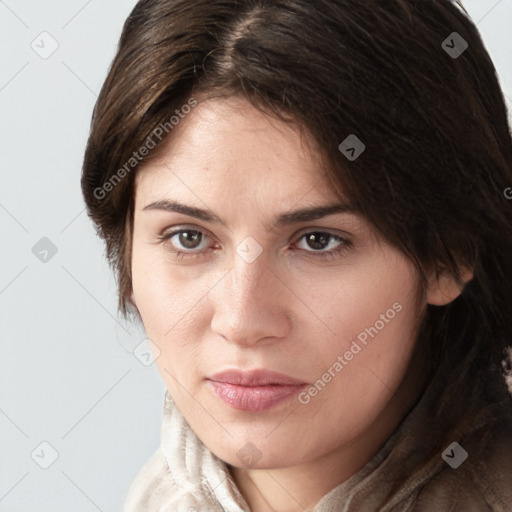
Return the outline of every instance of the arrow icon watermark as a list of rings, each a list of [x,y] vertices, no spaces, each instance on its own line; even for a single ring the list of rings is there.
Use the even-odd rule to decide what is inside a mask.
[[[366,147],[364,143],[354,134],[350,134],[339,146],[339,151],[350,161],[354,161],[365,151]]]

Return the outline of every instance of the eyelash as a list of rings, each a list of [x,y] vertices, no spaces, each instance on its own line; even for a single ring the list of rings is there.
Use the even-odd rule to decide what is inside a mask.
[[[327,231],[313,230],[302,234],[295,243],[299,242],[307,236],[312,234],[321,235],[327,235],[329,242],[333,239],[337,241],[341,242],[340,246],[329,251],[308,251],[304,250],[307,254],[311,254],[315,258],[321,261],[330,261],[340,256],[352,247],[352,243],[348,240],[344,238]],[[196,229],[184,229],[182,228],[162,233],[158,237],[158,243],[163,243],[170,242],[171,238],[182,233],[199,233],[202,237],[207,239],[211,237],[201,231]],[[199,257],[206,250],[200,251],[191,250],[189,251],[182,251],[175,249],[172,243],[168,243],[168,248],[174,255],[178,259]]]

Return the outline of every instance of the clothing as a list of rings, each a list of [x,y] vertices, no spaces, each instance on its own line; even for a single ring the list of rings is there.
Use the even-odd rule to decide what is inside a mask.
[[[512,512],[512,398],[498,369],[479,375],[454,366],[463,385],[454,388],[459,394],[447,391],[448,383],[439,378],[431,382],[418,401],[379,450],[356,474],[327,493],[314,508],[312,512],[485,512]],[[250,510],[232,478],[227,465],[208,450],[194,433],[166,391],[160,447],[138,473],[128,492],[123,512],[246,512]],[[442,457],[442,452],[455,441],[468,453],[468,458],[454,470]],[[461,451],[456,447],[447,454],[456,460]]]

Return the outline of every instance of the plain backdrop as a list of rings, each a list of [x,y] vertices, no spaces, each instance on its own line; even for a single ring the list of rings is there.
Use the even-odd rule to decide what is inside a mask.
[[[158,447],[165,389],[155,367],[140,357],[145,336],[141,327],[121,321],[116,312],[117,301],[115,283],[104,257],[104,249],[85,212],[79,184],[82,160],[93,107],[115,51],[122,26],[136,0],[9,0],[0,2],[0,406],[0,512],[120,512],[127,489],[137,472]],[[507,101],[512,108],[512,0],[465,0],[464,4],[475,21],[498,70]]]

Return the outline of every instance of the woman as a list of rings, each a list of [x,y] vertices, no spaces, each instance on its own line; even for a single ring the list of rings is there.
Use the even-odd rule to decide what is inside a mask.
[[[147,511],[498,511],[512,511],[512,404],[504,376],[505,351],[512,341],[512,204],[503,192],[512,186],[512,143],[503,96],[491,61],[474,26],[460,6],[446,0],[237,0],[140,0],[126,22],[114,60],[96,105],[83,170],[82,187],[89,214],[107,245],[107,254],[118,276],[120,310],[141,319],[166,388],[161,447],[141,470],[128,492],[124,512]]]

